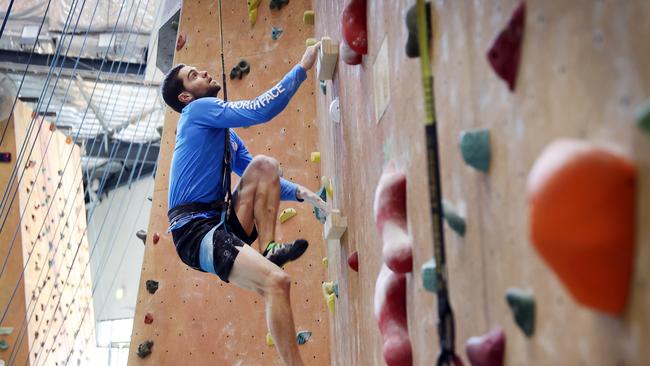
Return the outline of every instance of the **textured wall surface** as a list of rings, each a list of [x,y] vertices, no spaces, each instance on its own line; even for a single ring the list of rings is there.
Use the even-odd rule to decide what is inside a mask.
[[[267,331],[263,298],[222,282],[216,276],[195,271],[182,264],[175,251],[170,234],[165,233],[167,226],[168,172],[173,150],[178,114],[169,110],[166,116],[144,259],[129,360],[129,365],[176,365],[181,364],[258,365],[281,364],[275,349],[266,345],[265,338]],[[302,21],[303,11],[310,8],[310,2],[294,0],[280,10],[270,11],[268,2],[262,2],[258,11],[257,25],[250,27],[245,1],[223,1],[224,50],[226,74],[243,57],[251,63],[251,72],[241,80],[228,80],[228,100],[251,99],[274,85],[299,61],[304,49],[305,39],[313,34],[313,26],[306,27]],[[300,346],[302,356],[311,365],[329,365],[327,309],[321,294],[321,283],[325,278],[325,270],[320,263],[327,250],[321,238],[321,225],[313,218],[310,206],[282,203],[280,210],[290,206],[297,208],[298,216],[283,224],[278,224],[276,239],[289,241],[301,236],[310,241],[310,248],[299,261],[289,264],[286,269],[293,279],[292,302],[297,330],[309,330],[314,334],[305,345]],[[277,158],[282,165],[284,177],[316,190],[319,184],[319,166],[309,162],[310,151],[317,150],[317,128],[315,124],[314,85],[312,71],[283,113],[268,124],[237,130],[253,155],[266,154]],[[187,35],[187,43],[175,56],[175,61],[193,65],[221,79],[221,70],[218,1],[185,1],[182,9],[179,30]],[[144,360],[136,355],[138,345],[148,339],[154,340],[153,353]],[[154,295],[146,291],[145,284],[148,279],[159,281],[160,287]],[[281,27],[284,31],[276,42],[271,37],[272,26]],[[162,239],[154,246],[151,240],[153,231],[160,233]],[[153,315],[153,324],[143,324],[146,313]]]
[[[13,333],[6,337],[10,347],[1,357],[6,361],[26,365],[25,356],[29,352],[29,365],[40,365],[70,362],[88,362],[95,345],[88,244],[86,237],[86,218],[83,197],[79,146],[67,143],[64,134],[50,128],[50,123],[37,118],[30,133],[31,112],[22,102],[17,102],[5,143],[20,147],[12,152],[12,164],[2,165],[3,192],[11,173],[11,168],[17,163],[18,191],[2,231],[3,262],[11,249],[6,268],[2,276],[3,312],[7,310],[7,305],[12,292],[19,286],[2,325],[15,327]],[[23,143],[25,147],[23,157],[18,161],[18,154]]]
[[[642,365],[649,358],[650,320],[645,311],[650,304],[649,280],[650,204],[650,142],[634,124],[635,109],[650,96],[650,54],[648,50],[650,3],[643,1],[529,1],[517,90],[512,94],[486,61],[486,52],[511,15],[518,1],[478,1],[433,1],[434,37],[433,64],[444,198],[456,204],[467,217],[467,232],[462,238],[445,225],[451,297],[457,318],[457,352],[465,358],[464,343],[468,337],[485,333],[496,325],[504,328],[507,335],[507,364],[553,365]],[[339,63],[334,82],[328,82],[327,95],[316,94],[322,163],[321,173],[334,178],[334,202],[348,218],[349,229],[340,242],[329,243],[329,278],[339,282],[340,292],[334,321],[330,322],[332,364],[381,365],[381,340],[373,313],[374,284],[381,264],[381,243],[372,219],[373,193],[385,162],[394,158],[408,174],[407,193],[409,227],[414,238],[414,266],[416,270],[433,255],[428,200],[423,101],[418,59],[407,59],[404,50],[407,34],[402,18],[413,1],[368,1],[369,52],[359,67]],[[561,136],[613,143],[631,156],[638,168],[637,231],[635,266],[629,305],[623,316],[614,318],[578,305],[531,246],[527,230],[526,179],[533,162],[547,143]],[[430,365],[438,353],[435,297],[423,289],[419,273],[408,277],[408,310],[415,365]],[[481,173],[464,164],[458,145],[460,131],[482,127],[491,131],[492,163],[489,173]],[[504,298],[507,287],[516,286],[532,291],[537,299],[536,334],[527,339],[516,326]],[[316,35],[341,40],[340,17],[345,1],[315,1]],[[380,50],[384,41],[387,45],[389,100],[376,97],[387,82],[382,73]],[[337,125],[328,118],[329,103],[335,97],[340,98],[342,121]],[[360,272],[349,271],[345,259],[354,249],[359,251]]]

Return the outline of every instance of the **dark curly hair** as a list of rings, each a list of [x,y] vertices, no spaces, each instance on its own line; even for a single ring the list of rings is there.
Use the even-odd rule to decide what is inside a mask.
[[[180,114],[185,105],[178,98],[179,94],[185,91],[182,79],[178,76],[180,69],[187,65],[183,64],[177,64],[168,71],[161,86],[161,92],[163,99],[168,106]]]

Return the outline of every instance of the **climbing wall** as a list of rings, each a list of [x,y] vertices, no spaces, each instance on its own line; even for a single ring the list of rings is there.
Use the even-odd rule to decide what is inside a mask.
[[[0,353],[0,357],[6,361],[26,363],[25,357],[29,351],[29,364],[36,365],[71,362],[89,362],[94,346],[94,317],[92,303],[88,245],[85,234],[86,222],[80,164],[80,150],[65,135],[57,131],[50,122],[37,118],[31,134],[27,133],[33,112],[19,101],[9,122],[7,147],[12,153],[12,164],[3,164],[4,191],[13,166],[18,165],[18,191],[2,232],[2,258],[8,258],[6,270],[2,275],[2,309],[9,311],[1,326],[14,328],[6,340],[10,348]],[[26,151],[19,162],[15,147],[24,145]],[[31,157],[28,150],[33,146]],[[38,131],[40,121],[43,127]],[[15,289],[14,299],[10,300]]]
[[[133,330],[129,365],[177,365],[180,358],[187,364],[233,364],[281,365],[276,349],[266,345],[265,305],[261,297],[222,282],[216,276],[192,270],[180,262],[167,229],[168,172],[173,150],[178,114],[168,109],[165,121],[142,272]],[[250,73],[241,79],[228,80],[228,100],[254,98],[275,84],[300,60],[305,48],[305,39],[313,34],[313,26],[305,26],[302,21],[302,13],[311,7],[309,1],[294,0],[280,10],[269,10],[269,2],[263,0],[258,10],[257,23],[251,28],[245,1],[223,1],[224,50],[226,74],[244,57],[251,65]],[[311,213],[311,208],[293,203],[281,203],[280,211],[290,206],[297,210],[297,216],[278,226],[276,239],[291,240],[304,236],[310,243],[310,248],[301,260],[285,267],[293,280],[291,298],[297,331],[304,330],[313,332],[311,338],[298,348],[308,364],[329,365],[327,308],[321,294],[321,283],[325,277],[325,269],[320,262],[327,252],[321,236],[321,226]],[[264,154],[277,158],[282,166],[284,177],[316,190],[319,184],[319,166],[309,161],[310,153],[317,149],[317,127],[315,123],[314,87],[312,71],[283,113],[265,125],[236,130],[253,155]],[[220,79],[221,71],[218,1],[184,1],[178,33],[187,39],[185,45],[176,52],[174,61],[194,65]],[[149,340],[153,342],[152,353],[143,360],[137,356],[138,346]],[[147,280],[157,281],[159,286],[155,293],[147,292]],[[272,39],[273,26],[283,30],[277,40]],[[152,241],[155,232],[161,237],[156,244]]]
[[[509,20],[519,1],[432,1],[433,35],[432,70],[435,80],[443,198],[454,204],[467,223],[464,237],[444,224],[451,300],[456,316],[456,350],[467,364],[464,343],[469,337],[483,334],[498,326],[507,334],[506,364],[545,365],[644,365],[650,356],[647,345],[650,341],[650,293],[646,285],[650,277],[650,227],[644,224],[650,219],[650,140],[635,124],[635,112],[650,95],[650,55],[647,51],[650,23],[643,20],[650,12],[650,4],[641,0],[624,2],[527,0],[526,26],[517,83],[514,93],[492,70],[485,54]],[[394,159],[406,173],[408,228],[413,238],[413,274],[407,275],[407,304],[409,331],[415,365],[431,365],[438,352],[436,296],[424,289],[419,268],[433,256],[424,132],[424,106],[418,59],[407,59],[404,49],[408,33],[403,19],[414,1],[367,1],[368,52],[361,65],[351,66],[339,61],[333,81],[327,81],[327,95],[317,91],[317,115],[321,153],[321,174],[332,177],[334,192],[333,203],[348,219],[348,228],[341,240],[328,243],[328,279],[339,283],[336,315],[330,323],[332,364],[382,365],[382,340],[373,311],[375,284],[382,262],[381,240],[372,218],[374,190],[387,162]],[[578,304],[530,243],[525,181],[533,164],[547,143],[562,136],[611,143],[630,156],[637,168],[636,241],[630,300],[622,315],[613,317]],[[489,129],[492,159],[487,173],[465,165],[459,147],[460,132],[477,128]],[[518,287],[535,296],[537,310],[534,334],[529,338],[517,327],[504,296],[509,287]],[[341,42],[341,15],[347,1],[315,1],[317,39],[325,35]],[[341,122],[333,122],[328,111],[334,98],[340,99]],[[345,260],[354,250],[359,252],[359,273],[350,270]]]

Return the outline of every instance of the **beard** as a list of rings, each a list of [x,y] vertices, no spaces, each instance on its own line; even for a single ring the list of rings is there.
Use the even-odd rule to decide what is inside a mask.
[[[221,89],[221,85],[217,84],[213,86],[210,86],[206,94],[207,96],[216,97]]]

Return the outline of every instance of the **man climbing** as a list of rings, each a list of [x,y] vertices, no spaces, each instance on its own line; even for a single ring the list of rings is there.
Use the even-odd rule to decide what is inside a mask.
[[[248,126],[268,122],[282,111],[307,76],[305,72],[313,67],[320,45],[316,45],[307,48],[299,64],[291,69],[278,84],[253,100],[228,102],[216,97],[221,87],[211,75],[194,67],[182,64],[174,66],[167,74],[161,88],[163,98],[168,106],[181,114],[177,127],[176,143],[171,164],[169,187],[169,219],[171,231],[178,255],[185,264],[197,270],[216,274],[223,280],[253,291],[263,296],[266,302],[267,322],[280,356],[286,365],[303,365],[296,343],[293,317],[290,302],[290,277],[280,268],[288,262],[298,259],[307,249],[308,241],[300,239],[286,245],[275,242],[275,225],[280,200],[306,201],[319,208],[327,211],[327,206],[317,195],[302,186],[283,179],[278,162],[270,157],[259,155],[253,158],[238,135],[231,128]],[[242,177],[238,185],[230,195],[230,170]],[[259,237],[260,252],[249,247]]]

